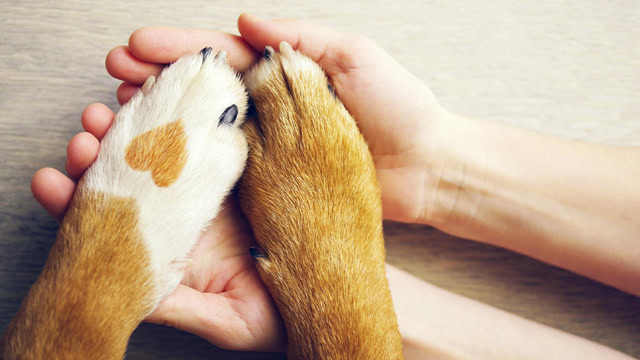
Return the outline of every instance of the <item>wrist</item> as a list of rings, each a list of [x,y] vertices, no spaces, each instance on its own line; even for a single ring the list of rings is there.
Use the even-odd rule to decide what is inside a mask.
[[[482,195],[487,192],[487,186],[484,165],[486,156],[484,146],[485,130],[484,123],[459,116],[443,109],[438,117],[438,120],[424,150],[422,195],[419,199],[422,206],[417,222],[435,227],[443,231],[455,234],[467,225],[477,212]]]
[[[424,206],[420,222],[434,227],[451,235],[501,246],[497,241],[503,237],[499,233],[506,225],[521,221],[523,217],[522,197],[533,190],[529,185],[529,167],[522,163],[537,151],[529,145],[531,133],[495,122],[471,119],[444,110],[441,120],[441,128],[436,143],[425,162],[423,201]]]
[[[537,201],[542,195],[539,184],[544,173],[531,173],[536,169],[542,169],[553,153],[546,150],[549,137],[495,122],[467,118],[446,111],[442,118],[442,129],[440,133],[439,146],[432,152],[425,166],[424,208],[422,222],[452,235],[505,247],[504,230],[531,219],[531,212],[544,206]]]

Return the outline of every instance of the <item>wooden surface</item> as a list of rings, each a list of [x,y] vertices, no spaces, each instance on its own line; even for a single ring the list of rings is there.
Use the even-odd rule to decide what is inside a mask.
[[[112,47],[125,43],[132,30],[144,25],[169,25],[220,29],[235,32],[235,19],[244,10],[266,17],[300,17],[342,30],[363,33],[374,39],[429,85],[445,107],[468,116],[493,119],[549,133],[600,142],[640,145],[640,2],[634,1],[467,1],[380,1],[353,3],[340,0],[327,0],[303,6],[295,2],[210,1],[173,2],[161,1],[3,1],[0,5],[0,329],[4,328],[43,265],[58,227],[30,196],[29,179],[39,167],[53,166],[63,170],[66,144],[81,127],[79,119],[83,107],[92,102],[103,102],[116,111],[115,91],[117,84],[104,70],[104,57]],[[508,251],[453,238],[426,227],[386,223],[389,262],[439,286],[640,357],[640,299]],[[165,327],[145,324],[134,333],[128,359],[222,358],[247,359],[281,359],[282,355],[223,352],[194,336]]]

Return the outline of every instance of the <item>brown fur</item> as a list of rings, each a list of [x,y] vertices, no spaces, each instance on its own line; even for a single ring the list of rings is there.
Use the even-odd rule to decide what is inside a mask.
[[[152,179],[157,186],[162,187],[167,187],[177,180],[187,160],[186,145],[187,139],[181,119],[174,122],[163,125],[148,131],[137,136],[130,142],[125,151],[125,159],[127,163],[132,169],[142,171],[151,171]]]
[[[25,299],[18,313],[9,325],[0,344],[0,359],[123,359],[130,335],[151,309],[148,300],[152,292],[149,260],[137,229],[138,214],[133,200],[80,190],[73,198],[43,271]]]
[[[265,256],[255,257],[261,275],[278,305],[287,329],[289,358],[297,359],[402,359],[401,340],[385,273],[380,192],[372,159],[367,146],[351,116],[327,88],[327,79],[319,67],[311,71],[295,67],[298,61],[287,60],[301,55],[292,52],[291,55],[274,54],[256,66],[265,66],[265,61],[276,62],[276,66],[266,78],[251,87],[250,93],[255,105],[258,119],[250,119],[245,126],[250,145],[250,152],[246,170],[240,185],[242,205]]]

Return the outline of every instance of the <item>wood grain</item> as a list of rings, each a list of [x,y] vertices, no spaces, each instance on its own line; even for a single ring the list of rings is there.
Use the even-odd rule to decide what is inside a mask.
[[[337,29],[365,34],[377,41],[399,61],[430,86],[445,107],[468,116],[498,120],[552,134],[593,141],[640,146],[640,3],[632,0],[564,2],[542,1],[385,1],[351,2],[331,0],[302,5],[298,2],[252,1],[122,1],[94,2],[70,1],[2,1],[0,8],[0,166],[0,330],[6,326],[43,265],[58,226],[30,196],[29,181],[36,169],[49,165],[63,170],[66,144],[73,135],[82,130],[79,119],[82,109],[91,102],[105,102],[113,111],[118,109],[114,94],[118,82],[108,76],[103,66],[106,53],[113,47],[125,43],[131,32],[142,25],[169,25],[218,29],[234,32],[237,15],[246,10],[265,17],[300,17]],[[433,284],[590,339],[640,358],[640,299],[508,251],[454,238],[427,227],[387,222],[386,229],[389,262]],[[130,359],[220,358],[225,359],[280,359],[282,355],[222,351],[194,336],[167,327],[145,324],[134,333],[129,352]]]

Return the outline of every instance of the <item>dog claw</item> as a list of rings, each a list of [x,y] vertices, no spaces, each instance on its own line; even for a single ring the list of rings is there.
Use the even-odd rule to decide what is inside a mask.
[[[156,80],[156,77],[152,75],[148,77],[140,89],[142,93],[142,94],[146,96],[150,90],[154,85]]]
[[[235,104],[226,108],[224,112],[221,115],[219,119],[219,125],[233,124],[237,118],[238,112],[238,108]]]
[[[254,259],[261,258],[266,258],[267,256],[262,250],[254,247],[251,247],[249,250],[250,254]]]
[[[293,52],[294,50],[290,44],[285,41],[282,41],[279,45],[279,49],[281,53],[289,54]]]
[[[215,55],[214,60],[219,60],[217,61],[225,62],[226,61],[226,57],[227,55],[226,51],[220,51]]]
[[[270,46],[266,46],[264,50],[263,56],[266,60],[270,60],[274,51],[272,47]]]
[[[337,95],[336,95],[334,87],[330,84],[332,83],[327,83],[327,86],[329,91],[334,98],[337,98]]]
[[[205,47],[200,51],[203,56],[203,62],[205,61],[208,56],[209,56],[212,51],[212,48],[210,47]]]

